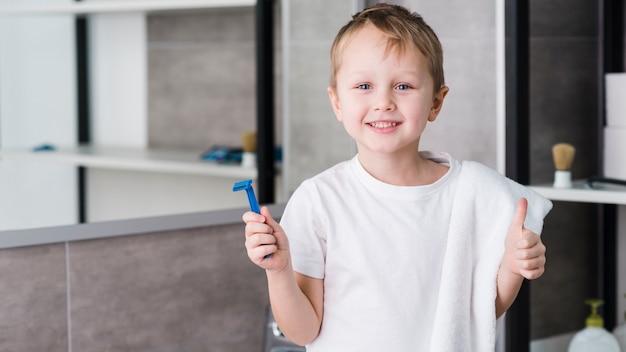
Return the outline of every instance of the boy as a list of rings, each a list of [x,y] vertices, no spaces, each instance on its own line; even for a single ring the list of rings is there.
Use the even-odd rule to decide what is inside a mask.
[[[246,245],[249,258],[266,271],[271,304],[275,318],[286,337],[310,351],[485,351],[495,349],[495,320],[510,307],[524,278],[534,279],[544,274],[545,248],[538,235],[551,203],[535,193],[477,163],[456,161],[446,153],[418,152],[419,141],[427,123],[436,119],[448,90],[444,83],[442,49],[436,35],[420,16],[395,5],[378,4],[359,13],[339,31],[331,50],[331,80],[328,94],[336,116],[356,143],[358,154],[351,160],[339,164],[302,183],[290,199],[279,226],[264,207],[261,215],[250,212],[244,214]]]

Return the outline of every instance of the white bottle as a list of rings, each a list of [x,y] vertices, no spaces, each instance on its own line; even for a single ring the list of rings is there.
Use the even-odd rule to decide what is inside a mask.
[[[598,307],[604,303],[602,300],[596,299],[588,300],[585,303],[591,306],[592,313],[586,320],[586,328],[577,333],[570,342],[568,352],[620,352],[620,348],[615,337],[605,329],[602,317],[597,313]]]
[[[613,330],[613,334],[617,340],[619,345],[622,352],[626,351],[626,311],[624,314],[625,322],[618,326]],[[625,293],[624,298],[626,298],[626,294]]]

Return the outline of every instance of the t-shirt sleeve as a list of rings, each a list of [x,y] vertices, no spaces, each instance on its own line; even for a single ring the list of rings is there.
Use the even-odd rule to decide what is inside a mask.
[[[310,182],[305,181],[293,194],[289,200],[280,222],[288,238],[293,268],[295,271],[307,276],[320,279],[324,279],[326,250],[326,217],[320,202],[320,198],[318,193]]]

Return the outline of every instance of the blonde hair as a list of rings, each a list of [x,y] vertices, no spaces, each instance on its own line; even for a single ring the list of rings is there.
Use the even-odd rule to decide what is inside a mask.
[[[419,14],[411,12],[402,6],[380,3],[366,9],[354,15],[351,21],[340,29],[331,47],[331,69],[330,84],[331,88],[336,88],[336,75],[341,65],[341,57],[345,46],[349,39],[360,29],[369,23],[379,30],[388,37],[386,52],[387,54],[394,50],[401,54],[412,45],[420,51],[426,58],[430,72],[434,82],[434,95],[445,85],[443,66],[443,52],[441,44],[435,33]]]

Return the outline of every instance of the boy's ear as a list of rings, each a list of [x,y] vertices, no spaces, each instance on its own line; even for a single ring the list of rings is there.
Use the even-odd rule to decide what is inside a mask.
[[[341,110],[339,99],[336,92],[334,88],[328,86],[327,90],[329,97],[331,105],[336,116],[337,120],[341,122],[343,120]]]
[[[440,89],[434,97],[430,113],[428,119],[428,121],[432,122],[435,121],[443,105],[444,100],[449,91],[449,87],[445,86],[441,88]]]

